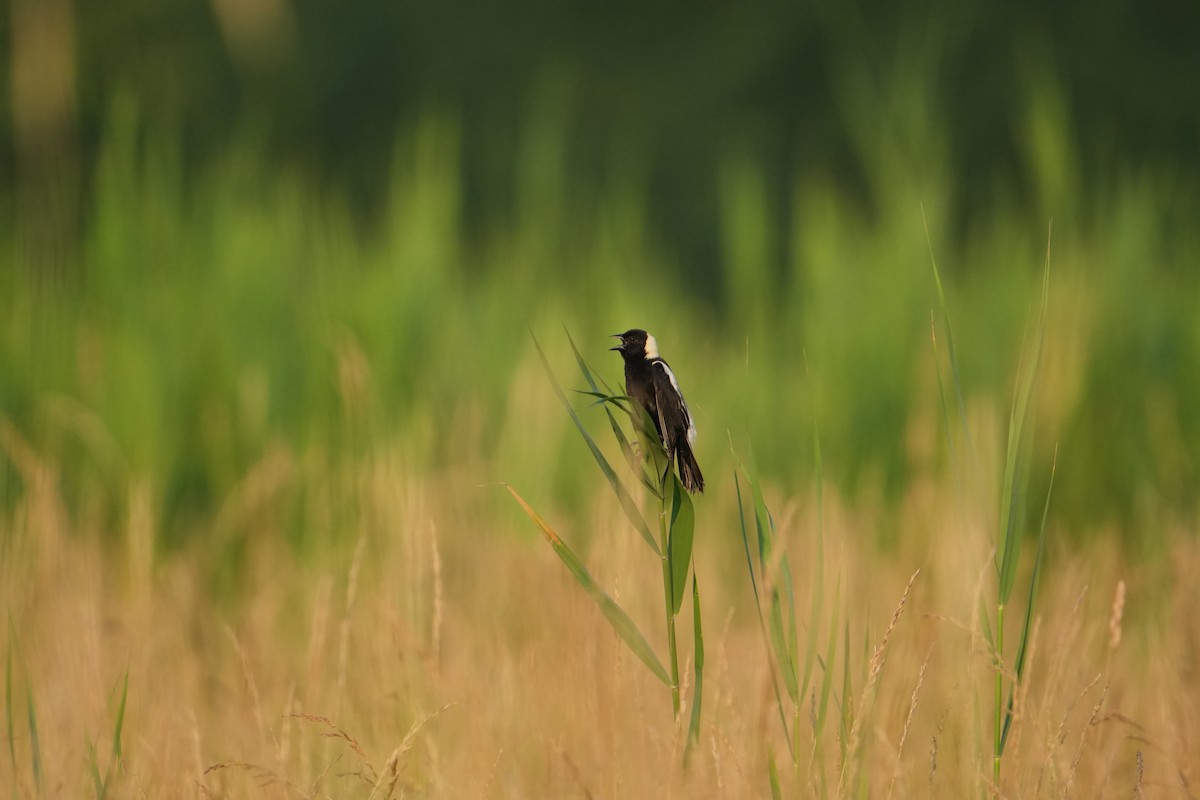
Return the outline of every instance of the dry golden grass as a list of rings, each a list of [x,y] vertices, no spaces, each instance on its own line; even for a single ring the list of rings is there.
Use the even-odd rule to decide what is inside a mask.
[[[28,453],[30,486],[0,530],[0,600],[10,629],[13,740],[0,747],[0,791],[36,797],[25,693],[32,692],[45,796],[92,796],[88,741],[105,768],[123,676],[129,670],[129,699],[123,729],[124,754],[110,797],[756,798],[768,796],[767,753],[779,759],[785,797],[849,794],[877,797],[1193,797],[1200,786],[1200,622],[1194,614],[1200,545],[1182,530],[1170,534],[1171,557],[1131,567],[1100,533],[1083,551],[1055,550],[1043,574],[1037,624],[1000,787],[990,785],[990,658],[979,628],[976,599],[991,576],[984,536],[964,531],[952,486],[915,482],[898,517],[899,545],[884,552],[873,543],[882,510],[826,499],[826,588],[841,582],[850,626],[852,697],[836,698],[824,731],[801,730],[803,762],[794,770],[787,760],[744,566],[731,491],[719,486],[698,504],[696,563],[703,582],[708,662],[701,744],[686,771],[667,692],[620,643],[597,610],[499,490],[466,473],[423,478],[407,474],[398,458],[381,458],[348,475],[314,477],[297,463],[273,479],[269,461],[209,542],[152,558],[148,542],[158,523],[149,486],[133,485],[118,511],[119,531],[87,515],[73,521],[58,496],[52,467]],[[661,593],[654,562],[605,496],[579,516],[594,520],[589,539],[564,524],[596,575],[660,648]],[[332,542],[301,558],[280,543],[268,483],[304,480],[311,520],[329,520],[314,540]],[[800,619],[807,619],[814,503],[778,492],[769,499],[791,550]],[[236,592],[218,588],[215,541],[244,548]],[[348,492],[346,520],[321,509],[321,487],[336,483]],[[838,719],[850,708],[851,763],[841,764]],[[833,676],[841,692],[841,645]]]

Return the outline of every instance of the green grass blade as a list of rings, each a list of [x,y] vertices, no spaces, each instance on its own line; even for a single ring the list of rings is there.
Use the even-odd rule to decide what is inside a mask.
[[[812,409],[813,441],[813,454],[817,508],[816,553],[813,569],[811,609],[806,636],[806,647],[803,673],[798,692],[800,697],[806,696],[813,672],[817,649],[817,642],[823,614],[824,589],[823,585],[824,569],[823,494],[823,467],[820,443],[819,428],[816,415],[815,403]]]
[[[746,477],[754,514],[756,539],[758,555],[758,571],[764,582],[772,547],[773,521],[763,496],[756,472],[753,468],[747,466],[734,451],[732,454],[740,471]]]
[[[773,589],[771,593],[771,605],[769,622],[771,640],[788,695],[793,703],[799,703],[799,690],[796,667],[790,656],[791,651],[788,637],[784,629],[782,605],[778,589]]]
[[[31,768],[39,796],[43,794],[43,785],[40,746],[33,692],[31,687],[27,687],[26,697],[27,703],[27,715],[31,746]]]
[[[1001,513],[1001,537],[997,553],[999,576],[997,603],[1007,605],[1010,599],[1019,562],[1021,540],[1021,527],[1020,522],[1024,515],[1025,499],[1028,483],[1031,436],[1027,435],[1025,412],[1028,398],[1026,387],[1032,388],[1032,384],[1024,380],[1010,420],[1008,452],[1005,467]]]
[[[772,800],[782,800],[782,793],[776,760],[773,752],[768,752],[767,756],[768,764],[768,777]]]
[[[6,656],[5,698],[6,702],[6,732],[13,778],[17,775],[17,765],[15,749],[15,735],[13,718],[12,681],[13,670],[12,665],[12,657],[14,646],[14,635],[10,622],[9,639],[9,645]]]
[[[825,657],[822,666],[824,677],[821,688],[816,718],[816,731],[813,735],[818,735],[823,730],[825,721],[827,716],[829,700],[832,693],[833,680],[830,674],[830,668],[836,655],[837,644],[838,620],[840,605],[840,592],[841,580],[840,575],[835,586],[834,601],[825,650]]]
[[[671,567],[673,616],[680,613],[686,585],[688,571],[691,565],[695,518],[693,504],[689,494],[684,490],[678,478],[672,474],[671,481],[673,485],[668,544],[668,557]]]
[[[533,340],[539,357],[557,395],[568,413],[616,495],[626,515],[652,550],[661,558],[662,552],[641,515],[636,503],[595,442],[584,426],[578,415],[567,399],[566,394],[554,375],[544,352],[534,336]]]
[[[749,539],[749,532],[746,525],[745,512],[739,481],[736,470],[734,476],[739,515],[739,522],[741,530],[748,573],[752,587],[758,619],[765,646],[771,648],[770,636],[767,629],[763,607],[755,574],[754,562]],[[771,680],[776,706],[787,743],[789,752],[792,752],[792,737],[784,707],[777,674],[777,669],[773,668],[770,672]],[[780,670],[782,665],[775,664]]]
[[[597,585],[584,565],[556,533],[528,504],[511,485],[504,484],[507,489],[538,528],[571,573],[597,604],[612,627],[650,671],[666,685],[671,687],[671,681],[666,671],[651,647],[627,613],[617,605],[607,593]]]
[[[763,612],[750,544],[748,531],[745,520],[745,510],[737,472],[734,472],[736,497],[739,514],[739,521],[747,566],[747,572],[750,579],[756,607],[761,625],[763,618]]]
[[[119,703],[114,727],[112,748],[109,763],[106,772],[103,786],[106,792],[111,777],[113,768],[122,762],[123,756],[122,734],[127,701],[129,677],[129,671],[127,666],[122,684],[121,698]]]
[[[764,582],[763,590],[767,588],[765,584],[765,573],[771,545],[770,536],[772,527],[769,523],[770,515],[762,495],[755,470],[747,466],[733,448],[731,442],[731,453],[736,463],[735,482],[737,481],[737,471],[740,471],[747,481],[748,494],[755,523],[755,541],[758,560],[757,567],[751,565],[750,572],[753,577],[756,571]],[[742,526],[745,533],[745,515],[739,486],[739,508],[742,512]],[[752,452],[750,461],[754,462]]]
[[[979,473],[980,465],[976,456],[965,409],[965,402],[950,316],[939,269],[937,265],[927,221],[922,207],[922,218],[928,246],[938,299],[946,334],[947,351],[959,417],[961,423],[968,464],[973,465],[975,478],[974,491],[977,496],[981,493],[982,479]],[[947,422],[949,431],[949,419],[947,413]]]
[[[931,329],[931,345],[941,414],[949,458],[950,470],[963,519],[963,529],[968,531],[968,504],[954,434],[954,426],[946,396],[945,384],[942,373],[935,322],[931,311],[930,325]],[[966,430],[967,426],[964,420],[961,426]]]
[[[993,636],[991,624],[989,620],[989,615],[991,610],[988,606],[988,600],[981,594],[979,601],[979,620],[984,638],[989,647],[995,648],[995,640]]]
[[[92,779],[94,792],[97,800],[102,800],[106,792],[106,781],[102,781],[99,773],[98,764],[98,759],[94,745],[90,738],[85,735],[85,744],[88,754],[88,766]]]
[[[768,618],[767,622],[770,641],[788,694],[793,703],[799,703],[798,671],[795,657],[796,647],[794,628],[795,613],[790,571],[785,554],[780,558],[776,574],[767,583],[766,572],[770,566],[773,550],[776,545],[773,520],[762,493],[761,485],[754,474],[738,459],[739,465],[747,477],[753,503],[758,550],[760,575],[770,588]],[[785,627],[783,599],[787,600],[789,625]],[[794,631],[790,636],[787,631],[788,626]]]
[[[1015,672],[1016,680],[1010,687],[1005,716],[999,747],[999,753],[1003,754],[1010,727],[1013,719],[1015,692],[1023,678],[1028,643],[1040,574],[1040,568],[1043,561],[1046,525],[1056,470],[1057,452],[1056,448],[1039,531],[1037,548],[1030,580],[1027,603],[1020,633],[1015,664]]]
[[[784,590],[783,595],[786,600],[786,628],[789,662],[791,673],[791,681],[796,687],[796,704],[799,705],[802,697],[799,687],[799,678],[798,627],[795,606],[795,596],[788,559],[786,553],[781,557],[779,570]]]
[[[610,393],[601,394],[601,387],[595,375],[582,356],[569,332],[564,325],[564,330],[581,373],[594,394],[605,399],[614,399]],[[636,464],[637,460],[632,446],[613,413],[606,403],[605,411],[614,435],[622,451],[631,465]],[[629,413],[623,406],[619,406],[624,410]]]
[[[760,483],[755,476],[749,476],[755,515],[756,534],[759,545],[760,568],[765,574],[770,564],[770,560],[775,544],[773,535],[774,529],[770,513],[763,496]]]
[[[693,568],[692,577],[692,589],[694,629],[694,686],[688,736],[688,753],[699,737],[702,702],[703,676],[705,658],[700,601],[697,577]]]
[[[943,323],[960,424],[966,449],[966,459],[973,466],[976,479],[974,490],[978,494],[982,479],[978,476],[979,465],[975,455],[966,414],[949,310],[928,227],[922,207],[922,216],[942,319]],[[947,444],[951,473],[962,511],[965,530],[967,517],[967,500],[965,486],[964,470],[960,467],[959,455],[954,436],[954,423],[946,397],[945,383],[943,379],[938,343],[936,322],[931,311],[931,344],[941,412]],[[994,646],[986,599],[981,598],[981,611],[980,616],[983,636],[989,645]]]
[[[1019,561],[1021,520],[1029,474],[1028,464],[1032,448],[1032,423],[1030,419],[1031,400],[1038,376],[1045,331],[1049,285],[1049,254],[1043,277],[1042,298],[1030,357],[1021,365],[1017,392],[1011,412],[1001,511],[1001,542],[997,556],[1000,567],[998,602],[1006,606],[1011,596]]]
[[[623,429],[609,409],[609,405],[615,406],[623,413],[630,418],[631,422],[641,430],[645,429],[645,420],[649,419],[643,410],[641,415],[636,415],[625,404],[631,402],[631,398],[623,395],[604,394],[585,390],[574,390],[576,393],[596,398],[588,408],[599,405],[604,406],[616,438],[629,467],[642,485],[655,497],[661,499],[662,495],[661,490],[657,483],[659,476],[652,476],[645,468],[647,461],[639,458],[637,453],[625,434]],[[656,433],[652,433],[650,447],[662,447],[657,438]]]

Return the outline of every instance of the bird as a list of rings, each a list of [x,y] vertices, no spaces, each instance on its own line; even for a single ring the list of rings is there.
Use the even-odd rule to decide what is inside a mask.
[[[665,360],[660,357],[655,338],[644,330],[635,328],[611,336],[620,340],[620,345],[609,349],[620,353],[624,361],[627,395],[645,409],[653,423],[666,452],[668,464],[676,462],[680,480],[685,489],[692,493],[703,493],[704,479],[692,449],[696,438],[696,428],[675,375]]]

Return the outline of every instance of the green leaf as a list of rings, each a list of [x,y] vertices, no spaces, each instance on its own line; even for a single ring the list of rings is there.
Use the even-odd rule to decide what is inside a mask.
[[[106,795],[108,786],[112,775],[113,768],[121,763],[123,750],[122,745],[122,735],[127,699],[129,675],[128,666],[123,677],[121,696],[116,716],[110,760],[105,775],[100,796],[102,798]]]
[[[793,703],[798,703],[799,699],[796,667],[790,656],[790,649],[787,636],[784,629],[782,613],[782,603],[777,589],[772,589],[769,623],[770,637],[786,690]]]
[[[1002,733],[998,750],[1003,754],[1010,726],[1013,719],[1015,691],[1023,679],[1027,649],[1040,573],[1040,568],[1043,561],[1046,525],[1056,469],[1057,453],[1056,449],[1039,532],[1037,549],[1030,581],[1026,607],[1019,639],[1015,665],[1016,680],[1010,687]]]
[[[616,400],[622,399],[629,400],[629,398],[621,398],[606,391],[602,392],[600,384],[591,369],[583,358],[569,332],[564,325],[564,329],[581,373],[591,389],[590,394],[602,399],[611,428],[616,439],[631,468],[637,466],[637,460],[631,444],[607,404],[612,403],[629,415],[629,409]]]
[[[790,683],[796,687],[795,696],[795,703],[800,704],[802,696],[799,687],[799,673],[798,630],[794,592],[788,558],[785,552],[780,561],[779,571],[783,586],[783,596],[786,600],[786,634],[788,649],[788,662],[791,674]]]
[[[775,545],[773,519],[766,504],[761,490],[761,486],[756,477],[750,477],[750,485],[754,505],[756,532],[759,543],[760,567],[765,573],[770,563],[770,556]]]
[[[700,728],[703,687],[703,676],[705,657],[701,615],[700,598],[697,577],[693,568],[692,588],[694,631],[694,686],[688,736],[688,748],[686,752],[690,752],[691,746],[698,741]]]
[[[817,713],[817,735],[823,730],[833,683],[830,667],[836,655],[841,578],[839,577],[835,589],[834,602],[832,608],[832,616],[829,623],[827,643],[825,649],[825,658],[822,666],[824,674]]]
[[[750,550],[750,534],[745,522],[745,507],[742,497],[742,487],[735,472],[733,477],[738,499],[738,520],[742,528],[742,540],[751,586],[754,590],[758,619],[764,641],[769,646],[775,666],[772,672],[772,687],[775,693],[775,705],[788,747],[788,752],[792,752],[792,735],[776,675],[781,676],[785,689],[794,702],[798,699],[796,669],[791,653],[792,647],[784,629],[779,589],[767,581],[766,572],[773,541],[774,523],[755,476],[734,450],[733,457],[744,475],[754,505],[755,527],[760,577],[756,582],[754,558]],[[788,593],[791,593],[791,576],[787,569],[786,553],[780,564],[781,575],[785,575],[788,583]],[[762,596],[770,587],[769,599]],[[758,588],[761,580],[763,593]],[[763,607],[769,600],[769,607]]]
[[[773,751],[768,753],[768,775],[771,792],[772,800],[782,800],[782,794],[778,770]]]
[[[597,585],[584,565],[556,533],[528,504],[511,485],[505,484],[507,489],[538,528],[571,573],[597,604],[613,628],[643,663],[667,686],[671,685],[670,678],[648,642],[625,611],[618,606],[607,593]]]
[[[584,426],[578,415],[567,399],[562,387],[555,377],[548,361],[535,336],[534,344],[545,371],[550,379],[555,391],[590,450],[599,467],[617,496],[626,515],[652,550],[661,558],[662,552],[641,515],[636,503]]]
[[[997,554],[999,569],[998,604],[1007,605],[1011,595],[1019,562],[1021,520],[1029,474],[1028,464],[1032,447],[1032,424],[1029,420],[1032,393],[1036,385],[1044,339],[1047,311],[1050,267],[1048,255],[1044,273],[1041,303],[1030,358],[1021,366],[1018,387],[1010,417],[1009,434],[1001,508],[1000,549]]]
[[[976,494],[983,483],[979,475],[979,463],[976,457],[965,408],[965,403],[949,311],[939,270],[937,266],[927,222],[922,208],[922,217],[931,259],[938,299],[946,334],[947,348],[958,411],[969,463],[974,464]],[[944,414],[947,425],[947,436],[951,446],[951,460],[955,457],[949,416],[945,409],[944,392],[942,398]],[[941,388],[940,367],[938,377],[940,392]]]
[[[695,520],[693,503],[687,492],[683,489],[679,479],[672,474],[673,485],[668,547],[672,585],[672,615],[679,615],[685,590],[688,571],[691,564]]]
[[[739,513],[739,520],[747,565],[747,569],[750,579],[756,607],[761,623],[763,616],[762,607],[749,539],[749,534],[745,520],[745,513],[739,479],[735,470],[734,475],[736,496]]]
[[[990,608],[989,610],[987,599],[981,595],[979,598],[979,618],[982,628],[982,633],[988,646],[994,648],[995,643],[989,618]]]
[[[583,390],[572,390],[579,394],[597,398],[588,408],[599,405],[604,406],[615,436],[630,469],[646,489],[658,499],[662,499],[662,488],[657,484],[660,476],[656,474],[652,476],[646,469],[647,460],[639,458],[620,425],[607,407],[609,405],[615,406],[628,417],[639,430],[644,430],[645,423],[649,418],[644,409],[640,409],[640,414],[636,414],[624,404],[632,402],[629,396],[605,394]],[[649,437],[650,447],[662,449],[656,432],[652,430]]]
[[[734,453],[734,456],[747,479],[753,503],[759,560],[759,571],[765,587],[770,587],[766,624],[766,630],[787,692],[793,703],[799,703],[799,692],[794,601],[790,569],[786,554],[781,555],[777,568],[777,574],[768,577],[766,573],[771,564],[771,554],[776,544],[773,518],[762,494],[761,485],[752,471]],[[784,619],[784,598],[787,602],[787,626]]]
[[[106,781],[102,780],[99,773],[98,764],[98,759],[94,745],[90,738],[85,735],[85,743],[88,753],[88,765],[93,783],[93,790],[97,800],[102,800],[106,791],[105,787]]]
[[[735,471],[734,476],[739,515],[739,521],[748,573],[750,577],[758,619],[765,646],[771,649],[770,638],[766,624],[764,611],[756,577],[753,556],[751,551],[750,538],[745,518],[745,510],[737,472]],[[771,669],[770,674],[777,709],[789,751],[792,751],[792,737],[783,704],[776,669]]]
[[[27,703],[27,714],[31,748],[31,766],[39,796],[43,793],[43,789],[40,746],[33,691],[31,687],[27,687],[26,695]]]

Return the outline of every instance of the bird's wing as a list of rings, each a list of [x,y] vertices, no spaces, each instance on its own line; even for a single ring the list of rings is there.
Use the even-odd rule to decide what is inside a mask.
[[[665,437],[670,437],[670,432],[685,430],[689,444],[695,444],[696,430],[687,405],[674,374],[666,362],[660,359],[653,362],[654,385],[660,422]]]

